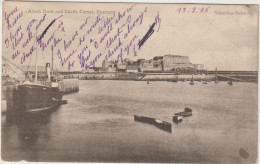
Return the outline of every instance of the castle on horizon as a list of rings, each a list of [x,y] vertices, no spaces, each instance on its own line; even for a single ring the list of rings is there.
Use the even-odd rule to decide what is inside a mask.
[[[204,65],[202,64],[192,64],[190,61],[188,56],[173,55],[167,54],[169,55],[160,56],[156,56],[149,60],[141,59],[136,60],[138,61],[134,61],[127,59],[127,58],[123,60],[123,62],[116,60],[107,61],[105,60],[103,61],[101,71],[104,72],[114,72],[118,71],[123,72],[173,72],[180,70],[186,69],[195,70],[204,70]]]

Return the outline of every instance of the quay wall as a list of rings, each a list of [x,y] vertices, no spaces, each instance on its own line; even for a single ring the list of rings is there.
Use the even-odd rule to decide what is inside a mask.
[[[145,77],[140,80],[153,80],[157,81],[164,80],[187,80],[185,81],[191,80],[192,76],[193,76],[193,80],[195,81],[202,80],[212,80],[216,77],[213,75],[207,75],[209,76],[202,75],[146,75]]]
[[[192,75],[183,75],[165,74],[148,74],[130,73],[99,73],[97,74],[92,73],[88,74],[71,74],[70,77],[73,78],[78,78],[81,80],[133,80],[140,81],[138,80],[145,81],[149,80],[156,81],[165,81],[177,79],[180,80],[190,80],[192,77]],[[207,76],[199,74],[197,75],[193,75],[193,79],[196,80],[214,80],[215,76],[216,75],[209,75]]]
[[[2,91],[2,95],[3,95],[5,96],[1,99],[5,101],[1,101],[1,113],[5,113],[4,114],[8,111],[13,111],[15,108],[15,99],[14,95],[15,95],[14,93],[17,87],[17,85],[15,84],[10,84],[5,86],[5,89],[6,90]]]
[[[142,73],[125,73],[120,72],[116,73],[90,73],[80,74],[82,73],[75,74],[71,74],[64,76],[60,76],[61,79],[65,78],[77,78],[80,80],[134,80],[139,81],[139,80],[143,81],[147,80],[162,81],[176,80],[177,79],[181,81],[182,80],[190,80],[192,76],[191,74],[185,74],[179,75],[168,73],[146,73],[148,74]],[[241,79],[241,81],[250,82],[257,82],[258,80],[258,76],[256,75],[242,75],[238,74],[234,75],[223,75],[219,74],[218,76],[218,80],[221,81],[225,81],[229,80],[229,77],[234,78]],[[196,81],[207,80],[214,80],[215,78],[215,74],[210,74],[206,76],[204,75],[206,74],[194,74],[192,78]]]
[[[61,89],[64,93],[65,94],[74,92],[78,92],[79,90],[79,80],[77,79],[62,79],[64,80],[60,81],[60,85]]]

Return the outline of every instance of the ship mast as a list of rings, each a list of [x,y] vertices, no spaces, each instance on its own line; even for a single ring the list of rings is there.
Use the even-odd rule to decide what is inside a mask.
[[[35,66],[35,73],[36,71],[35,76],[35,82],[37,82],[37,44],[38,40],[42,41],[41,40],[44,36],[48,30],[56,20],[57,19],[59,18],[57,18],[53,20],[52,21],[45,29],[40,36],[39,39],[36,39],[36,57],[35,64],[36,68]],[[52,69],[51,72],[53,69],[53,45],[52,48]],[[37,28],[36,30],[36,38],[37,36]]]
[[[36,30],[36,51],[35,64],[35,81],[34,79],[35,83],[37,83],[37,41],[38,43],[37,34],[37,28]]]
[[[51,70],[51,77],[54,76],[53,73],[53,59],[54,61],[53,54],[53,45],[52,47],[52,57]]]

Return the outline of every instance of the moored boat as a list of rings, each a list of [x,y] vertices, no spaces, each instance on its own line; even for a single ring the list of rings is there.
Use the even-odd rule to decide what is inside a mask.
[[[182,121],[183,116],[179,115],[173,115],[173,122],[177,123]]]
[[[54,108],[61,104],[63,94],[58,87],[45,86],[45,85],[38,84],[27,82],[26,83],[20,84],[15,92],[15,96],[17,104],[16,108],[17,112],[36,113],[37,113],[53,109]]]
[[[178,77],[174,78],[170,81],[173,82],[177,83],[178,81]]]
[[[147,81],[147,84],[151,84],[151,82],[149,81]]]
[[[192,85],[194,85],[193,78],[193,74],[191,80],[189,84]]]
[[[147,83],[147,84],[151,84],[150,79],[151,78],[148,78]]]
[[[219,83],[218,79],[217,70],[217,66],[215,69],[215,83]]]
[[[230,80],[228,82],[229,86],[232,86],[233,84],[233,82],[231,78],[232,78],[232,72],[230,72]]]
[[[206,70],[204,81],[201,83],[206,84],[209,82],[207,78],[208,74],[208,71]]]
[[[184,110],[184,112],[182,112],[174,113],[175,116],[180,116],[187,117],[192,115],[192,109],[186,107]]]
[[[165,121],[160,120],[160,119],[148,117],[142,116],[134,115],[134,120],[139,122],[146,123],[153,125],[157,127],[158,127],[158,128],[171,133],[172,132],[171,128],[171,124]]]
[[[19,113],[39,113],[50,110],[55,108],[62,103],[63,92],[62,92],[58,82],[54,75],[53,70],[53,46],[52,49],[52,60],[50,65],[50,63],[46,63],[46,69],[47,79],[43,79],[45,80],[40,82],[38,81],[37,60],[37,44],[39,44],[50,26],[48,26],[40,36],[37,36],[37,30],[35,35],[36,39],[36,45],[35,66],[35,73],[34,77],[35,77],[33,82],[29,81],[27,81],[19,85],[15,91],[15,95],[14,93],[16,105],[15,110]],[[55,21],[51,22],[54,23]],[[49,67],[52,66],[52,68]]]
[[[231,86],[233,85],[233,84],[232,80],[231,80],[227,83]]]
[[[186,112],[192,112],[192,109],[191,109],[187,107],[183,110]]]
[[[174,113],[174,115],[179,115],[185,117],[191,116],[192,114],[192,112],[181,112],[177,113]]]

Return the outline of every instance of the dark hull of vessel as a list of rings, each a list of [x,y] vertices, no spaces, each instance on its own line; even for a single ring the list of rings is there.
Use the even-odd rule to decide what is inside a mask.
[[[134,120],[139,122],[146,123],[153,125],[157,127],[158,127],[158,128],[171,133],[172,132],[171,125],[170,123],[163,121],[159,120],[159,119],[147,117],[142,116],[134,115]]]
[[[173,117],[173,121],[174,123],[178,123],[182,121],[182,117],[184,117],[179,115],[174,115]]]
[[[177,113],[174,113],[174,115],[178,116],[179,115],[185,117],[192,116],[192,112],[181,112]]]
[[[15,97],[17,100],[16,109],[18,113],[39,113],[46,112],[55,108],[59,105],[61,104],[63,94],[59,89],[58,87],[51,87],[40,85],[28,84],[24,84],[26,85],[19,85],[17,90],[16,91]]]
[[[181,116],[185,117],[192,116],[192,109],[187,107],[184,109],[184,112],[174,113],[175,116]]]

